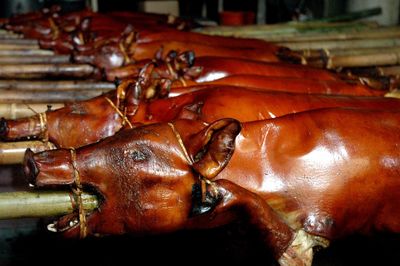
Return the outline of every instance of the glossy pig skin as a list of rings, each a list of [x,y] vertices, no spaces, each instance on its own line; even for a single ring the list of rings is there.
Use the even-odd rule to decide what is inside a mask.
[[[231,117],[243,122],[273,118],[302,111],[330,107],[346,107],[400,110],[400,100],[388,98],[370,97],[354,97],[296,94],[280,92],[260,92],[237,87],[222,86],[218,88],[203,89],[175,97],[150,101],[139,101],[133,104],[127,105],[127,117],[133,126],[160,122],[164,122],[182,118],[193,120],[200,120],[208,123],[226,117]],[[114,134],[122,128],[122,119],[105,98],[108,97],[113,100],[116,106],[117,97],[111,93],[109,95],[97,97],[91,100],[72,104],[63,108],[46,113],[47,121],[47,134],[50,141],[58,147],[78,147],[95,142],[103,138]],[[2,120],[0,133],[3,139],[8,141],[25,138],[29,136],[37,138],[43,135],[38,116],[27,118],[15,120]]]
[[[313,252],[312,247],[318,245],[326,246],[330,240],[356,233],[370,233],[376,231],[400,232],[400,215],[397,202],[400,196],[399,160],[400,152],[397,146],[400,140],[400,113],[386,111],[326,109],[288,115],[280,118],[241,124],[233,119],[220,120],[205,126],[195,121],[183,120],[168,124],[156,124],[121,132],[96,144],[76,149],[75,167],[85,188],[90,187],[98,191],[103,198],[100,210],[88,215],[86,226],[89,234],[152,234],[169,232],[187,228],[210,228],[231,222],[236,219],[245,219],[259,230],[261,239],[269,246],[281,265],[311,265]],[[74,171],[69,150],[62,149],[34,154],[28,151],[25,157],[25,171],[31,183],[41,186],[69,185],[74,183]],[[56,228],[64,231],[65,236],[78,236],[81,230],[78,225],[67,227],[72,216],[66,216],[55,223]]]
[[[178,69],[173,69],[174,71],[183,70],[181,77],[197,83],[210,82],[229,77],[239,75],[252,75],[266,77],[277,77],[298,78],[316,80],[339,81],[343,81],[341,76],[327,70],[319,69],[307,66],[276,62],[272,63],[259,61],[257,58],[253,60],[242,58],[230,58],[225,55],[217,56],[199,56],[195,50],[197,58],[194,58],[194,64],[191,64],[189,68],[182,67],[178,64]],[[120,66],[106,72],[107,79],[111,81],[117,78],[132,78],[137,75],[138,69],[135,65],[130,65]],[[196,77],[190,78],[185,76],[185,70],[189,71],[196,69]],[[106,58],[110,56],[103,56],[99,54],[97,57],[93,57],[84,62],[95,64],[94,60],[101,57]],[[165,67],[164,62],[160,62],[156,69],[162,71]],[[107,65],[105,62],[103,65]]]
[[[128,63],[143,60],[154,58],[158,53],[161,58],[164,58],[171,50],[182,51],[191,50],[198,56],[228,57],[233,58],[257,60],[263,62],[278,62],[280,61],[275,52],[267,50],[255,49],[248,48],[244,49],[218,46],[214,46],[191,42],[167,41],[152,41],[154,42],[142,43],[131,43],[122,50],[119,42],[104,45],[95,49],[76,54],[73,58],[75,62],[82,63],[88,63],[102,68],[109,69],[122,66]],[[112,63],[114,61],[119,62],[118,64]]]
[[[193,80],[199,82],[204,82],[211,81],[234,75],[253,75],[273,77],[287,77],[311,79],[324,80],[341,80],[341,77],[329,71],[306,66],[282,63],[269,63],[252,60],[230,58],[226,57],[199,56],[195,59],[195,63],[194,65],[202,68],[202,73]]]
[[[357,83],[351,83],[343,81],[339,81],[323,80],[302,78],[282,77],[270,77],[254,75],[234,75],[207,82],[200,82],[198,83],[190,80],[186,80],[184,85],[181,80],[176,80],[172,85],[172,93],[173,95],[186,92],[194,90],[202,86],[206,88],[210,86],[223,85],[237,86],[262,91],[280,91],[297,93],[314,94],[337,95],[370,96],[382,96],[388,91],[382,90],[378,90],[372,89],[367,86]]]

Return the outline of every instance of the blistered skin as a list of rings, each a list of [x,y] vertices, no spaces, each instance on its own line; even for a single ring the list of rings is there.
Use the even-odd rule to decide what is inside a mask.
[[[127,113],[127,117],[133,126],[182,119],[200,120],[208,123],[220,118],[231,117],[243,122],[273,118],[292,113],[315,109],[331,107],[343,107],[366,108],[389,110],[400,110],[399,99],[372,97],[357,97],[314,95],[298,94],[279,92],[262,92],[247,90],[239,87],[219,86],[221,87],[201,90],[166,99],[159,99],[148,102],[140,101],[129,106],[131,113]],[[47,129],[49,140],[59,147],[77,147],[89,144],[114,134],[122,128],[122,118],[105,98],[110,97],[117,106],[115,92],[105,96],[100,96],[90,100],[72,104],[63,108],[47,113]],[[8,141],[29,137],[40,137],[41,128],[39,117],[14,120],[2,120],[0,133],[3,139]],[[127,129],[130,125],[125,123]]]
[[[121,132],[96,144],[80,148],[76,152],[76,169],[84,186],[95,188],[103,198],[101,209],[87,216],[87,227],[89,234],[131,234],[162,233],[188,228],[209,228],[231,222],[235,219],[244,219],[260,230],[260,236],[271,249],[281,265],[310,265],[312,258],[312,245],[304,253],[297,247],[310,244],[306,239],[315,239],[319,243],[355,233],[368,233],[385,230],[396,233],[400,232],[400,216],[397,207],[400,194],[400,180],[398,175],[400,151],[397,146],[400,140],[400,112],[341,109],[326,109],[293,114],[275,119],[243,123],[230,119],[215,121],[208,126],[194,121],[180,120],[170,124],[155,124]],[[27,153],[25,171],[32,183],[41,186],[73,184],[75,177],[69,150],[62,149],[35,154]],[[81,228],[77,225],[66,229],[65,236],[78,236]],[[63,217],[56,226],[66,225],[71,217]],[[205,179],[211,180],[212,184],[203,186],[198,183]],[[201,188],[200,194],[196,194],[196,185]]]

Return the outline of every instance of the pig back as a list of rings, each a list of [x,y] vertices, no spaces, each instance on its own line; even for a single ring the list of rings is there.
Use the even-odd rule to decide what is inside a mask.
[[[339,109],[325,109],[284,116],[280,118],[243,124],[242,130],[236,139],[235,150],[227,167],[218,175],[216,179],[228,179],[261,196],[285,219],[292,228],[303,228],[310,233],[323,236],[330,239],[356,232],[368,232],[374,229],[384,229],[400,232],[400,213],[396,208],[396,203],[400,198],[400,181],[399,177],[400,161],[400,150],[398,144],[400,140],[400,112]]]

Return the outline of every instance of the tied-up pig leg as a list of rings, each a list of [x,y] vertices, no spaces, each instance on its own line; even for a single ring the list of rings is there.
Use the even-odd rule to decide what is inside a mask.
[[[241,187],[230,181],[221,179],[214,182],[206,181],[206,191],[202,193],[207,196],[203,199],[204,208],[200,208],[201,203],[194,202],[194,206],[199,210],[207,210],[211,209],[209,204],[213,202],[217,202],[209,216],[213,219],[221,215],[226,215],[227,213],[238,212],[237,214],[244,215],[248,219],[249,223],[259,230],[262,239],[268,247],[272,249],[272,253],[282,266],[303,266],[312,264],[314,246],[320,246],[327,247],[329,243],[326,239],[309,234],[303,230],[293,231],[285,222],[268,204],[267,202],[258,195]]]

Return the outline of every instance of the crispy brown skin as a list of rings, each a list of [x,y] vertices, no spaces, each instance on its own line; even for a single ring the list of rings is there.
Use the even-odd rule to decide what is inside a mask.
[[[296,94],[280,92],[263,92],[248,90],[239,87],[219,86],[221,87],[201,90],[171,98],[154,100],[149,102],[141,101],[127,105],[129,110],[127,114],[130,121],[133,125],[138,125],[169,121],[182,118],[194,120],[200,120],[208,123],[220,118],[231,117],[243,122],[273,118],[288,114],[307,110],[331,107],[344,107],[367,108],[390,110],[398,110],[400,101],[396,99],[375,97],[355,97],[316,95]],[[105,96],[100,96],[91,100],[75,103],[54,111],[47,112],[47,127],[49,140],[59,147],[78,147],[92,143],[114,134],[121,129],[122,120],[113,107],[106,101]],[[29,137],[38,137],[40,133],[40,123],[39,116],[14,120],[2,120],[0,134],[4,140],[14,140]],[[116,103],[116,96],[111,91],[107,96]]]
[[[326,109],[288,115],[280,118],[241,124],[233,119],[218,120],[208,126],[188,119],[176,121],[173,126],[163,123],[123,131],[98,143],[81,148],[76,151],[76,166],[83,184],[94,188],[105,198],[99,210],[89,215],[87,225],[90,234],[149,234],[170,232],[186,228],[208,228],[228,223],[239,217],[246,219],[260,231],[260,236],[271,249],[278,259],[291,243],[295,232],[302,229],[310,234],[332,239],[355,233],[370,233],[376,230],[400,233],[400,215],[397,210],[400,194],[399,161],[400,151],[397,146],[400,140],[400,113],[388,111]],[[69,150],[63,149],[35,154],[27,152],[25,170],[32,183],[41,186],[74,184],[74,174]],[[194,185],[199,183],[198,175],[215,182],[213,186],[207,186],[201,190],[206,196],[200,203],[196,202]],[[79,225],[64,232],[66,236],[79,236]],[[192,213],[197,204],[212,207],[201,213]],[[186,157],[176,135],[181,135],[192,165]],[[71,217],[65,217],[59,221],[58,226],[63,227]]]

